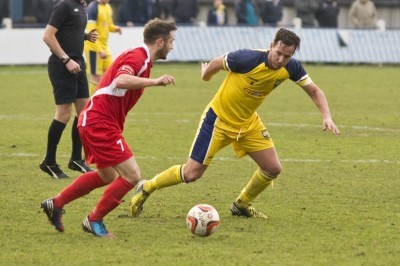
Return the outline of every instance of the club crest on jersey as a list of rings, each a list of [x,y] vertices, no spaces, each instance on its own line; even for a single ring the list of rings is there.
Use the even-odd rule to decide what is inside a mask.
[[[263,137],[266,139],[270,138],[270,136],[267,130],[262,130],[261,132]]]
[[[273,87],[275,88],[281,84],[284,80],[280,79],[276,80],[276,81]]]
[[[123,71],[127,72],[128,74],[133,75],[134,72],[132,68],[128,65],[123,65],[120,70]]]

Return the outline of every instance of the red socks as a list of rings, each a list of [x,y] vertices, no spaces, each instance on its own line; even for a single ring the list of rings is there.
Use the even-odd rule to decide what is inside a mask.
[[[54,198],[54,205],[59,208],[63,208],[67,204],[76,199],[88,194],[94,189],[108,185],[100,177],[96,171],[92,171],[81,175],[77,178]],[[112,182],[111,182],[105,190],[100,200],[95,208],[89,216],[89,221],[96,221],[100,220],[121,203],[121,200],[134,186],[123,178],[119,177]]]
[[[89,216],[89,221],[97,221],[101,220],[110,212],[114,209],[120,204],[122,199],[134,186],[130,183],[121,177],[119,177],[107,186],[100,200],[95,208]]]
[[[63,206],[74,200],[88,194],[93,190],[100,187],[107,185],[100,177],[96,171],[91,171],[93,172],[88,172],[81,175],[75,179],[73,183],[72,183],[61,191],[54,199],[54,205],[59,208],[63,208]]]

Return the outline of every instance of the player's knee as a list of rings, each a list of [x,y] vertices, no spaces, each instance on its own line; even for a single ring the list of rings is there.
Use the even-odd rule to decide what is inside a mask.
[[[207,166],[200,163],[192,159],[189,159],[186,164],[183,165],[183,178],[185,183],[188,183],[193,182],[200,178],[206,170],[207,168]]]
[[[185,168],[184,175],[184,179],[186,183],[194,182],[199,179],[202,175],[202,172],[197,171],[193,169],[191,170],[186,170]]]
[[[136,163],[134,164],[128,166],[130,167],[121,167],[117,168],[118,174],[120,176],[133,185],[136,185],[141,179],[141,172],[139,167]]]
[[[282,169],[281,163],[276,165],[270,166],[266,169],[262,169],[262,171],[267,177],[271,179],[275,179],[281,173]]]
[[[133,185],[136,185],[141,179],[141,175],[140,171],[136,171],[138,172],[132,172],[126,175],[122,176],[123,178]]]
[[[280,174],[282,170],[282,166],[280,164],[272,168],[271,173],[272,176],[276,177]]]
[[[56,112],[55,119],[65,124],[67,124],[69,121],[71,117],[71,113],[69,112],[58,112],[57,114]]]

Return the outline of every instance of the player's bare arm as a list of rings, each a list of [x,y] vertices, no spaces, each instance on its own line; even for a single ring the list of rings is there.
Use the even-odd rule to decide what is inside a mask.
[[[225,55],[221,55],[223,56],[216,57],[212,59],[209,63],[202,63],[201,70],[201,78],[205,81],[209,81],[213,76],[214,75],[219,72],[219,71],[224,69],[223,64],[224,59]]]
[[[61,60],[66,60],[65,64],[70,73],[75,74],[81,71],[80,66],[78,63],[77,63],[67,55],[61,47],[56,37],[56,32],[57,34],[58,29],[50,25],[47,25],[44,34],[43,40],[50,49],[52,53],[54,53]]]
[[[167,74],[155,79],[149,78],[145,78],[134,76],[127,74],[120,74],[116,79],[116,87],[120,88],[121,89],[140,89],[144,87],[157,86],[166,86],[171,84],[175,85],[175,79],[173,76],[167,75]]]
[[[341,134],[340,130],[338,128],[333,121],[331,115],[328,103],[325,96],[324,92],[320,89],[318,87],[315,83],[311,83],[302,87],[305,91],[310,97],[321,113],[323,117],[323,123],[322,127],[324,131],[329,130],[334,134],[337,135]]]

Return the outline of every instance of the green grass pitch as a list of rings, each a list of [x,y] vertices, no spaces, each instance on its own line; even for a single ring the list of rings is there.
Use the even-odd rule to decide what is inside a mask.
[[[269,215],[269,220],[243,219],[231,216],[229,207],[257,167],[249,158],[236,159],[230,146],[219,153],[204,176],[195,183],[167,188],[151,195],[141,216],[135,219],[128,217],[127,207],[132,192],[125,197],[125,201],[105,218],[106,227],[116,235],[116,239],[99,239],[82,231],[81,222],[95,205],[104,190],[100,189],[66,206],[63,221],[66,228],[65,233],[58,233],[50,225],[39,207],[40,201],[55,195],[78,175],[66,168],[70,153],[70,121],[61,140],[58,151],[58,163],[72,177],[68,180],[54,180],[39,170],[38,165],[45,153],[48,127],[55,112],[52,91],[45,67],[0,67],[0,230],[0,265],[271,265],[398,265],[400,248],[400,96],[399,67],[305,65],[312,78],[326,93],[334,119],[343,133],[338,137],[321,130],[321,116],[307,95],[291,81],[287,81],[269,96],[258,111],[273,138],[283,165],[283,171],[275,183],[256,199],[253,206]],[[141,169],[143,178],[147,179],[171,166],[185,161],[203,109],[213,96],[225,74],[218,73],[211,82],[205,82],[200,80],[200,64],[162,64],[156,63],[152,73],[153,77],[167,73],[176,76],[176,86],[147,88],[142,98],[127,117],[124,135],[134,152]],[[222,226],[209,239],[192,236],[186,228],[185,217],[190,208],[199,203],[211,204],[219,211]]]

